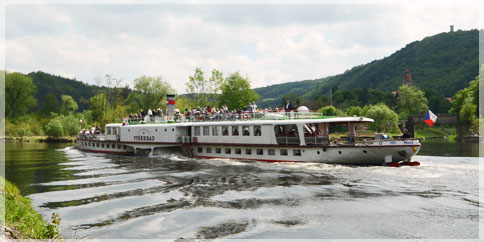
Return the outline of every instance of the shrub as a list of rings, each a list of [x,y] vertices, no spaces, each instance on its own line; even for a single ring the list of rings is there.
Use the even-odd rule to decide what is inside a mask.
[[[327,107],[323,107],[317,111],[321,113],[325,116],[336,116],[336,114],[337,112],[335,107],[333,106],[325,106]]]
[[[379,132],[398,132],[398,115],[387,106],[382,103],[374,106],[369,109],[367,113],[367,117],[371,118],[375,121],[368,125],[370,129]]]
[[[54,118],[56,119],[53,119],[47,124],[45,128],[45,132],[48,136],[57,137],[62,136],[63,134],[63,127],[61,122],[58,118]]]
[[[66,116],[62,116],[62,115],[58,117],[60,119],[62,123],[63,133],[65,135],[75,135],[79,132],[80,128],[80,124],[78,119],[72,115]]]

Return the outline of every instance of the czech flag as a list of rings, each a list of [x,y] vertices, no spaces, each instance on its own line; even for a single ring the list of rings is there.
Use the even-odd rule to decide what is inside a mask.
[[[432,113],[430,109],[429,109],[427,113],[424,121],[430,126],[428,127],[432,127],[435,123],[437,119],[437,116],[433,113]]]

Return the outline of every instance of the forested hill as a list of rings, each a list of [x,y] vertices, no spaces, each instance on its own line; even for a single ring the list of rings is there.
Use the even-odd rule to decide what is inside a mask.
[[[35,97],[37,100],[39,108],[44,104],[46,96],[51,93],[55,95],[59,104],[61,103],[61,95],[68,95],[72,97],[77,102],[79,109],[77,110],[82,111],[88,109],[90,104],[90,98],[94,96],[98,91],[102,90],[109,89],[109,88],[103,86],[89,85],[79,81],[38,71],[27,74],[32,78],[37,90]],[[129,92],[129,88],[128,90],[122,90],[125,92]],[[121,89],[127,89],[126,87]],[[126,96],[127,94],[123,95]]]
[[[293,92],[303,96],[303,99],[308,101],[315,98],[319,95],[329,93],[330,88],[341,90],[349,90],[357,88],[370,88],[390,92],[398,89],[402,82],[402,78],[407,68],[410,72],[415,85],[421,89],[430,88],[434,90],[441,96],[451,97],[459,90],[465,87],[478,75],[479,65],[479,32],[475,30],[442,33],[413,42],[391,55],[382,59],[373,61],[367,64],[355,67],[339,75],[315,80],[281,84],[254,89],[260,96],[260,101],[267,100],[279,99],[285,94]]]

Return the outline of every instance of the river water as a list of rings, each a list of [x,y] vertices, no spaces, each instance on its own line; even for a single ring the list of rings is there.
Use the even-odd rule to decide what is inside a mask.
[[[22,192],[31,199],[34,207],[48,220],[54,212],[61,216],[61,234],[67,239],[170,239],[189,238],[212,239],[216,238],[231,239],[477,239],[479,235],[479,169],[477,144],[459,146],[454,143],[424,143],[420,154],[414,157],[423,165],[416,167],[359,167],[321,164],[269,163],[236,161],[227,159],[209,160],[187,158],[173,150],[153,156],[123,156],[87,153],[64,144],[20,143],[6,143],[6,178],[19,185]]]

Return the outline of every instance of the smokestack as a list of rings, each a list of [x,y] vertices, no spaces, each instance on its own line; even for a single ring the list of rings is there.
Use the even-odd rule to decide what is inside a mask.
[[[165,97],[167,98],[166,113],[167,117],[173,117],[175,113],[174,110],[175,110],[175,106],[176,102],[175,99],[175,95],[173,94],[169,94]]]
[[[450,25],[450,32],[454,32],[454,25]]]

